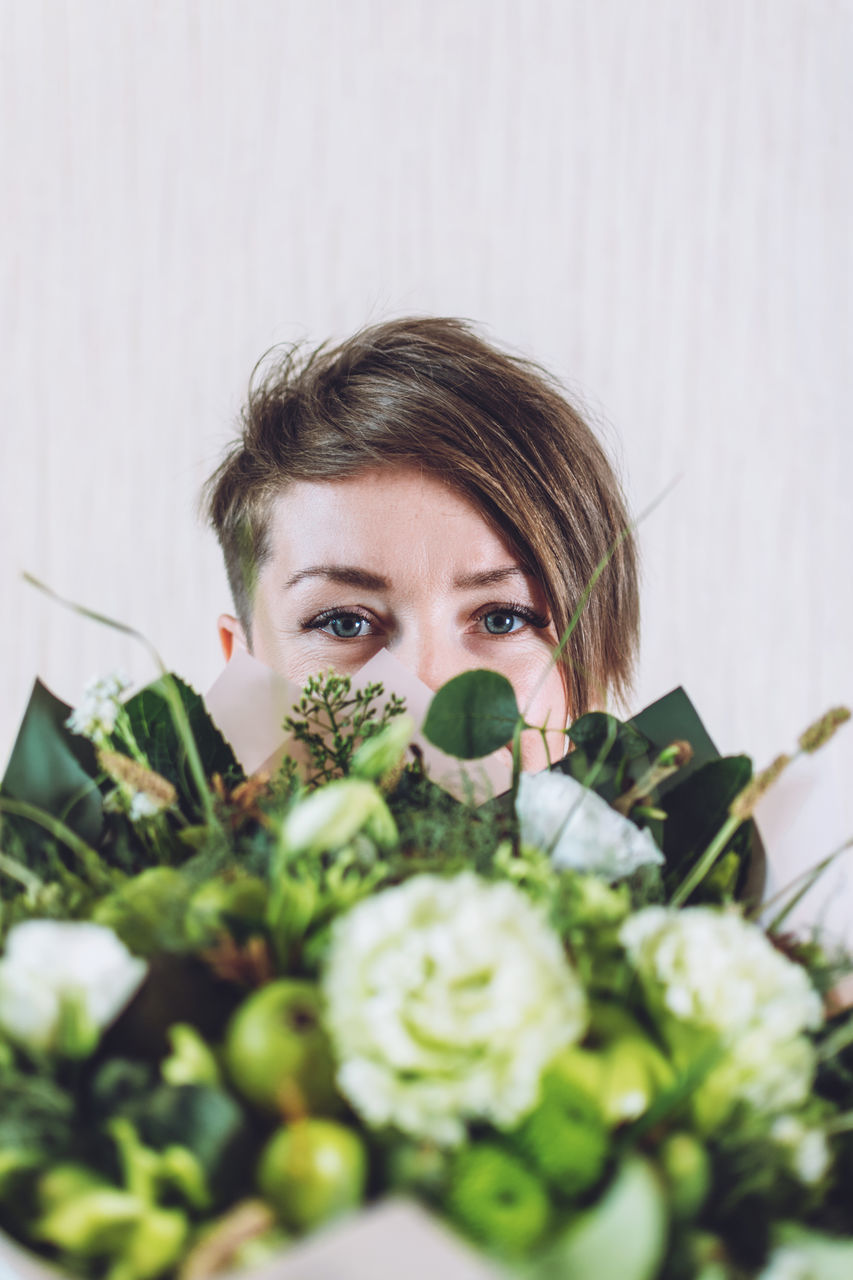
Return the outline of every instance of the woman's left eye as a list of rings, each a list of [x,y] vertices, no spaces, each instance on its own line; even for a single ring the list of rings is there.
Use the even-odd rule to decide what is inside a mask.
[[[545,620],[536,617],[531,613],[513,608],[504,607],[491,609],[479,615],[478,621],[482,622],[487,634],[499,636],[512,634],[526,625],[540,626],[545,625]]]

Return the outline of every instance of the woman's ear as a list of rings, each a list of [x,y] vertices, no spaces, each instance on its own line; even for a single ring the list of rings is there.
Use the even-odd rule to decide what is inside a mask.
[[[221,647],[226,662],[231,659],[235,646],[248,652],[249,648],[242,623],[235,616],[223,614],[218,617],[218,628]]]

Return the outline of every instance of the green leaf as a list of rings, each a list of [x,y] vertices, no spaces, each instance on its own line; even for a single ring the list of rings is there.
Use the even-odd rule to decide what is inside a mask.
[[[3,794],[41,809],[64,823],[87,843],[96,847],[104,826],[102,798],[94,780],[99,772],[94,749],[89,741],[71,732],[64,724],[72,709],[53,695],[40,681],[36,681],[0,789]],[[42,846],[50,837],[42,829],[23,819],[7,819],[22,835],[28,846]]]
[[[456,676],[439,689],[431,702],[422,730],[428,740],[448,754],[461,759],[476,759],[491,754],[511,740],[520,716],[514,691],[508,679],[502,675],[486,669],[475,669]]]
[[[158,1150],[172,1146],[182,1147],[193,1153],[204,1170],[218,1200],[246,1185],[252,1173],[247,1161],[253,1151],[253,1132],[241,1107],[231,1095],[220,1089],[206,1085],[175,1085],[163,1084],[129,1103],[120,1112],[133,1122],[144,1144]]]
[[[134,695],[125,705],[136,740],[152,769],[173,783],[182,797],[192,797],[194,792],[186,767],[186,753],[175,728],[161,677]],[[198,750],[205,776],[209,778],[215,773],[235,779],[243,776],[231,748],[211,718],[200,695],[185,682],[173,675],[172,679],[181,697]]]
[[[666,860],[665,882],[668,888],[677,887],[686,872],[707,847],[728,818],[730,803],[752,776],[751,760],[745,756],[731,756],[711,761],[694,770],[667,793],[665,807],[668,815],[664,825],[663,849]],[[734,836],[730,845],[743,859],[750,852],[751,824],[745,824]]]
[[[689,775],[710,761],[718,759],[720,754],[709,735],[692,702],[682,687],[677,687],[633,717],[629,724],[645,736],[653,746],[655,755],[676,740],[688,741],[693,751],[693,759],[673,777],[660,785],[658,795],[664,795],[668,790],[684,781]]]
[[[630,723],[623,723],[611,715],[601,712],[590,712],[579,718],[570,728],[568,735],[576,748],[554,766],[596,792],[610,804],[631,782],[648,768],[653,751],[647,738]]]

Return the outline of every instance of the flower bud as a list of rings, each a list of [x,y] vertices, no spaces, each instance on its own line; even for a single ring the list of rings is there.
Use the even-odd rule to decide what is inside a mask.
[[[282,829],[282,845],[287,854],[316,853],[339,849],[348,843],[359,831],[364,830],[383,847],[393,844],[398,836],[394,820],[377,788],[363,779],[347,778],[332,781],[307,795],[287,814]]]
[[[411,716],[403,714],[394,718],[380,731],[361,743],[352,756],[350,770],[352,776],[376,782],[378,786],[386,787],[395,781],[402,766],[406,751],[415,731],[415,725]]]

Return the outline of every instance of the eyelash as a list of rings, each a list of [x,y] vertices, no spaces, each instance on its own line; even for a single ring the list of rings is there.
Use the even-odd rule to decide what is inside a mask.
[[[514,602],[494,602],[480,609],[474,617],[474,621],[481,622],[487,615],[499,613],[515,615],[535,629],[544,630],[549,624],[549,619],[523,604]],[[356,607],[328,609],[311,618],[300,621],[299,626],[302,631],[319,630],[338,617],[359,618],[370,624],[373,620],[368,613]],[[366,638],[360,636],[349,638],[331,636],[331,638],[344,640]]]

